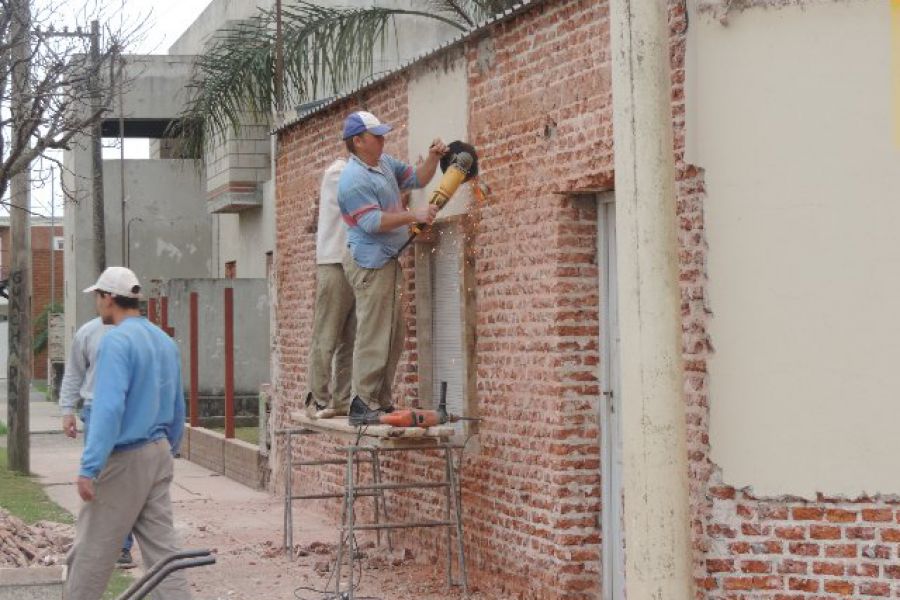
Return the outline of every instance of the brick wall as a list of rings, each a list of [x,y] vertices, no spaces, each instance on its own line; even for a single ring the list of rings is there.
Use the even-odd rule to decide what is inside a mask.
[[[598,405],[598,277],[596,261],[596,205],[576,192],[612,189],[613,171],[608,10],[604,0],[563,0],[542,4],[465,44],[469,70],[469,133],[480,153],[482,174],[493,190],[489,202],[472,208],[477,295],[477,400],[482,418],[478,451],[466,457],[462,475],[467,549],[471,581],[481,588],[520,598],[594,598],[599,590],[600,504]],[[685,394],[695,578],[698,598],[806,598],[891,595],[900,596],[900,507],[893,498],[831,499],[755,498],[722,482],[709,457],[709,409],[707,361],[712,349],[706,327],[710,313],[706,300],[705,186],[703,168],[684,162],[684,64],[687,22],[682,1],[670,4],[674,142],[685,367]],[[358,107],[354,98],[282,132],[278,159],[277,316],[276,420],[286,425],[288,411],[297,409],[303,386],[313,307],[315,207],[320,173],[331,159],[343,152],[337,134],[343,114]],[[359,97],[367,108],[399,127],[389,138],[388,152],[405,148],[405,81],[400,74]],[[407,350],[395,381],[395,400],[407,405],[416,399],[416,351],[413,306],[409,304]],[[441,506],[433,493],[405,494],[394,517],[436,515]],[[442,557],[443,536],[405,536],[435,561]],[[323,470],[306,482],[334,490],[340,485],[340,470]],[[428,479],[437,459],[424,458],[401,465],[404,471]],[[321,436],[303,441],[307,456],[327,454],[334,441]],[[414,294],[409,255],[404,260],[410,299]],[[395,479],[400,465],[390,462],[385,467]]]
[[[497,28],[493,35],[468,45],[470,86],[470,138],[483,154],[482,173],[492,187],[491,201],[473,212],[477,294],[477,386],[481,417],[480,451],[465,461],[463,483],[468,561],[473,584],[528,598],[590,598],[599,590],[599,448],[597,419],[598,283],[596,264],[596,208],[593,200],[578,200],[563,193],[612,187],[612,171],[607,10],[603,3],[586,1],[548,4]],[[279,361],[277,414],[283,424],[303,393],[307,346],[313,309],[315,204],[321,171],[334,157],[343,153],[338,134],[343,115],[358,105],[345,102],[281,134],[277,181],[277,338]],[[364,97],[366,107],[398,127],[388,138],[389,150],[405,155],[405,81],[400,75]],[[412,327],[395,384],[395,400],[406,405],[416,398],[414,326]],[[440,506],[434,493],[407,494],[391,506],[394,519],[438,513]],[[401,465],[406,474],[429,479],[439,463],[432,457]],[[441,558],[443,536],[412,536],[403,540]],[[414,325],[411,253],[404,259],[409,293],[407,321]],[[307,456],[322,453],[332,441],[322,437],[304,442]],[[322,470],[315,484],[326,488],[339,485],[339,472]],[[384,465],[394,479],[401,466],[393,458]],[[542,43],[532,44],[529,32],[542,31]]]
[[[32,258],[32,315],[35,319],[46,307],[50,302],[51,291],[50,278],[50,258],[51,228],[47,226],[32,226],[31,230]],[[63,304],[64,288],[64,251],[54,251],[54,262],[55,296],[59,304]],[[5,277],[9,270],[10,258],[10,230],[7,226],[0,230],[0,269]],[[44,351],[34,357],[33,378],[38,379],[47,379],[47,355]],[[63,233],[63,227],[58,225],[55,229],[55,235],[61,237]]]

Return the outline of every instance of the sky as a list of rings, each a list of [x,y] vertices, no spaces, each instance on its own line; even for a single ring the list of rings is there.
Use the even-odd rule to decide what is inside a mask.
[[[127,49],[130,54],[165,54],[169,48],[210,3],[210,0],[155,0],[151,2],[144,0],[102,0],[116,21],[120,19],[126,23],[138,23],[146,18],[145,31],[136,45]],[[85,3],[90,3],[95,0],[37,0],[34,4],[52,6],[52,15],[48,22],[52,22],[57,30],[67,26],[73,31],[76,25],[84,25],[77,12]],[[51,208],[51,186],[49,181],[35,185],[32,194],[32,210],[39,215],[50,216],[52,211],[58,218],[62,213],[63,199],[58,180],[59,168],[54,166],[57,179],[55,190],[55,200]],[[125,158],[146,158],[148,154],[148,144],[146,140],[126,140]],[[120,149],[116,148],[104,148],[104,157],[119,159]],[[42,167],[48,170],[51,164],[45,160]],[[0,214],[8,214],[2,206]]]

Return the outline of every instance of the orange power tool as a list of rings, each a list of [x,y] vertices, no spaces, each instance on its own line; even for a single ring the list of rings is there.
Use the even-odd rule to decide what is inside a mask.
[[[380,416],[376,424],[388,425],[395,427],[415,427],[426,428],[450,422],[457,422],[463,420],[479,420],[475,418],[449,414],[446,409],[447,382],[441,382],[441,397],[439,403],[438,410],[410,409],[402,409]]]

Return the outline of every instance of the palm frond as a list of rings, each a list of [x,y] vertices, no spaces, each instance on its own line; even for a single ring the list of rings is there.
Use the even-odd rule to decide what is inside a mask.
[[[357,85],[365,77],[372,74],[376,53],[385,51],[389,36],[396,38],[398,17],[407,17],[440,22],[464,32],[471,29],[484,19],[514,5],[519,0],[424,0],[422,10],[380,7],[350,8],[322,7],[308,0],[296,0],[292,5],[282,7],[285,105],[290,106],[312,99],[323,93],[335,93]],[[249,115],[266,120],[271,113],[274,99],[275,55],[275,13],[261,10],[257,15],[219,32],[207,50],[197,59],[191,83],[192,99],[174,126],[170,128],[169,135],[182,137],[182,147],[186,156],[202,156],[211,138],[226,135],[228,130],[237,131]]]

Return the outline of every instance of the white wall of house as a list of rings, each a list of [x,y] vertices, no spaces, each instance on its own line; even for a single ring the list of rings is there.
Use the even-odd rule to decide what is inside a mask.
[[[432,140],[439,137],[446,143],[456,140],[468,141],[468,92],[467,63],[463,55],[458,55],[442,69],[419,68],[414,71],[408,85],[409,124],[408,129],[408,157],[402,157],[415,165],[419,158],[425,158]],[[471,199],[470,185],[466,183],[437,216],[439,220],[464,213]],[[426,201],[441,182],[442,174],[439,167],[434,178],[424,189],[412,192],[412,204]]]
[[[900,245],[897,240],[900,147],[895,143],[891,62],[890,2],[864,0],[856,2],[805,2],[803,6],[756,7],[729,13],[727,26],[695,10],[691,11],[686,78],[687,122],[687,161],[705,169],[710,322],[709,329],[714,352],[709,362],[710,438],[713,461],[721,468],[724,482],[737,487],[748,486],[758,495],[847,495],[900,492],[895,469],[900,443],[895,424],[900,420],[900,370],[896,365],[900,350]]]

